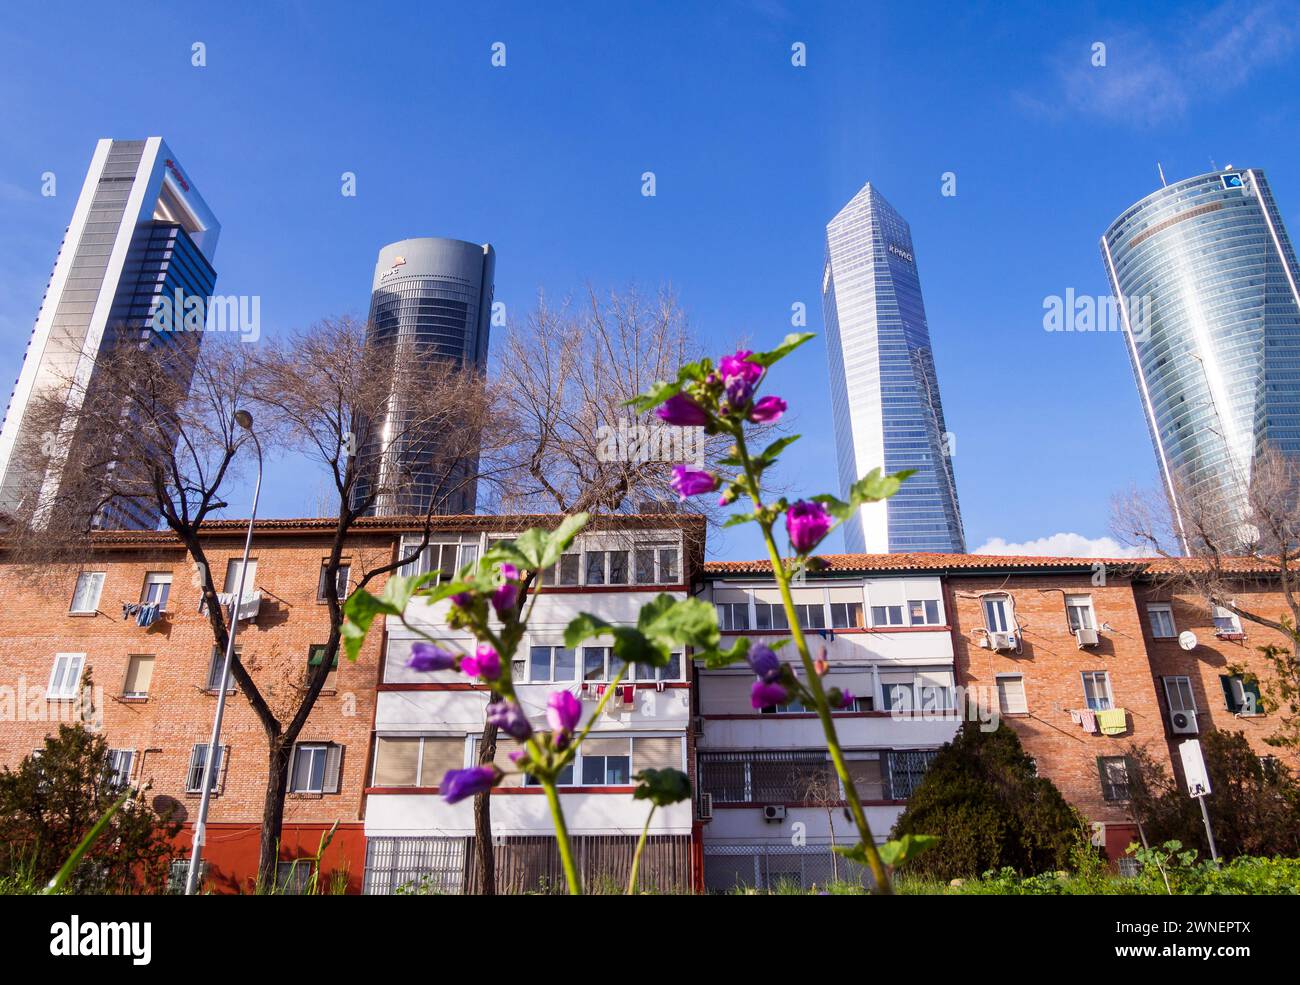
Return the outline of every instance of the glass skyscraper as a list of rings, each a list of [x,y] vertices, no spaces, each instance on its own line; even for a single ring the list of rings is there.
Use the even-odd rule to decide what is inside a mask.
[[[156,305],[198,297],[205,312],[216,278],[212,262],[221,226],[161,137],[140,140],[99,140],[56,261],[0,432],[0,512],[39,517],[59,504],[65,464],[78,448],[75,429],[68,448],[52,455],[41,451],[43,437],[27,414],[33,398],[50,393],[66,394],[68,420],[73,422],[82,398],[93,392],[97,359],[117,346],[131,343],[164,347],[165,361],[187,386],[203,336],[201,317],[196,331],[154,331],[152,319]],[[97,525],[109,528],[153,529],[160,517],[150,502],[114,500],[97,518]]]
[[[965,543],[951,456],[951,443],[944,420],[910,226],[869,182],[828,224],[822,289],[832,406],[841,490],[878,466],[891,473],[906,469],[917,470],[887,502],[867,505],[843,525],[846,548],[851,553],[965,552]]]
[[[1228,168],[1169,184],[1128,208],[1106,230],[1100,243],[1161,473],[1184,547],[1194,536],[1191,511],[1221,537],[1251,540],[1242,511],[1256,456],[1266,441],[1287,454],[1300,453],[1300,298],[1296,257],[1263,172]]]
[[[495,254],[492,246],[442,238],[416,238],[396,242],[381,249],[374,274],[366,344],[384,349],[386,358],[397,360],[439,359],[461,368],[486,369],[494,282]],[[426,434],[411,426],[398,399],[389,402],[386,419],[374,428],[363,422],[357,429],[365,438],[358,454],[378,467],[364,466],[355,488],[354,501],[375,498],[369,512],[378,515],[468,514],[476,511],[477,463],[457,451],[449,453],[460,459],[453,470],[438,461],[445,444],[438,434]]]

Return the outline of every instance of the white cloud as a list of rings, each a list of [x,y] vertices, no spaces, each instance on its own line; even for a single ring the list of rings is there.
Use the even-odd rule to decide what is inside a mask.
[[[1144,554],[1139,548],[1125,547],[1110,537],[1089,538],[1077,533],[1063,532],[1023,542],[1010,542],[998,537],[992,538],[971,552],[975,554],[1099,558],[1137,557]]]

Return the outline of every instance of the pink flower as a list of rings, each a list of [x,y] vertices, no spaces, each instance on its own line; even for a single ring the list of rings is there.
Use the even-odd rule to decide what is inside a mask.
[[[792,548],[796,554],[803,555],[814,549],[826,535],[831,526],[832,520],[825,506],[815,501],[799,500],[789,506],[786,512],[786,526]]]
[[[775,396],[765,396],[757,401],[753,406],[749,415],[749,420],[754,423],[771,423],[779,420],[787,408],[787,403],[782,398]]]
[[[566,690],[560,690],[552,693],[548,699],[547,712],[547,720],[554,731],[566,735],[575,729],[581,717],[581,703],[572,693]]]
[[[722,357],[719,361],[719,370],[725,382],[729,383],[732,379],[740,379],[751,385],[755,384],[763,376],[764,368],[757,363],[750,361],[749,357],[753,355],[753,351],[741,349],[736,351],[733,355]]]
[[[486,681],[496,681],[500,676],[502,667],[500,657],[493,647],[486,644],[480,644],[477,648],[474,655],[463,657],[461,661],[461,670],[471,677],[479,677]]]
[[[498,570],[501,576],[507,581],[514,581],[519,579],[519,573],[517,567],[509,563],[500,563]]]
[[[703,426],[708,424],[709,418],[707,412],[697,403],[688,396],[681,394],[675,394],[656,409],[656,415],[669,424],[680,426]]]
[[[683,501],[689,497],[717,490],[720,482],[716,476],[706,471],[691,469],[683,465],[677,465],[673,469],[670,485]]]

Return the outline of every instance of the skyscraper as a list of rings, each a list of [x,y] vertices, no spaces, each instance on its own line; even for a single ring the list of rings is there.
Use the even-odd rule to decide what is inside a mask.
[[[831,396],[841,489],[881,465],[889,473],[907,469],[917,470],[886,503],[866,505],[843,526],[847,551],[855,553],[937,552],[964,553],[965,543],[951,457],[951,441],[944,422],[910,226],[870,183],[866,184],[828,224],[822,289]]]
[[[381,248],[375,270],[367,333],[367,345],[391,348],[391,358],[399,360],[442,358],[461,368],[485,369],[487,358],[494,282],[495,252],[491,246],[444,238],[414,238],[400,241]],[[369,435],[359,451],[363,459],[378,457],[378,469],[364,469],[357,483],[355,497],[363,500],[376,496],[371,512],[378,515],[474,513],[476,505],[476,462],[456,452],[458,462],[450,474],[435,465],[442,449],[439,435],[414,433],[398,398],[387,405],[385,420],[377,427],[364,427],[358,432]],[[381,485],[376,494],[373,483]]]
[[[1100,244],[1160,469],[1181,539],[1187,544],[1192,511],[1221,535],[1251,541],[1243,512],[1244,498],[1259,451],[1266,441],[1287,454],[1300,453],[1300,281],[1296,257],[1263,172],[1227,168],[1163,186],[1124,211],[1105,232]]]
[[[157,301],[199,297],[205,307],[215,283],[214,255],[221,226],[161,137],[140,140],[99,140],[55,264],[0,432],[0,511],[19,514],[36,502],[56,502],[68,450],[49,456],[35,453],[45,439],[27,416],[33,399],[52,392],[65,394],[70,415],[95,384],[96,359],[123,341],[175,347],[177,373],[190,373],[203,332],[154,332],[150,326]],[[156,528],[159,514],[137,502],[112,505],[97,521],[103,527]]]

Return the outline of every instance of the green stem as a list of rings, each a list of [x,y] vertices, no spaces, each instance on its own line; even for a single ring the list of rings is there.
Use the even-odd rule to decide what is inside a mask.
[[[807,688],[814,700],[815,710],[821,724],[828,750],[836,773],[843,787],[873,879],[873,893],[885,895],[893,893],[888,874],[877,850],[872,832],[859,796],[848,770],[822,683],[810,654],[805,636],[799,624],[789,585],[789,579],[773,536],[773,519],[763,515],[759,521],[782,599],[789,627],[804,670]],[[760,513],[765,511],[759,497],[759,484],[744,442],[743,434],[737,433],[737,449],[751,487],[751,498]]]
[[[648,830],[657,805],[652,805],[647,817],[634,853],[626,895],[634,895],[637,891],[637,884],[640,861],[648,838]]]
[[[582,895],[582,885],[574,862],[566,824],[554,780],[546,779],[541,781],[544,788],[556,831],[558,845],[570,895]]]

